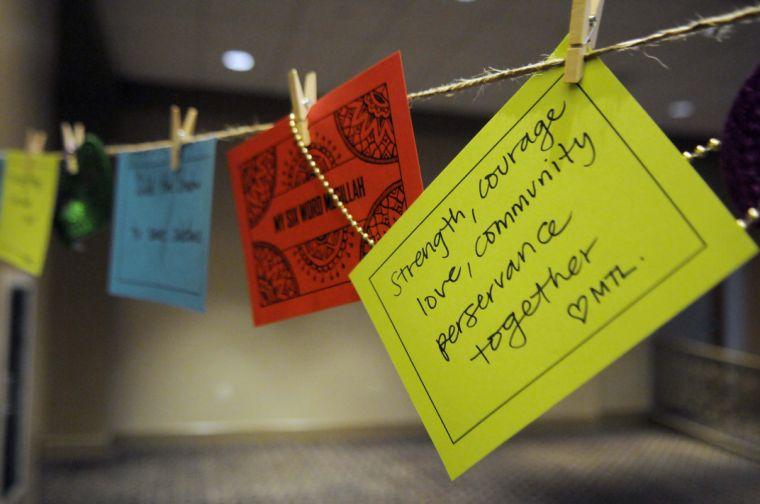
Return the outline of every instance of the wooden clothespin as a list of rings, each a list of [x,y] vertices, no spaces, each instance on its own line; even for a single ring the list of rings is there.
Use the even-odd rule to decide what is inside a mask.
[[[595,47],[604,4],[604,0],[572,0],[568,46],[565,61],[563,81],[567,83],[578,83],[582,79],[584,70],[584,59],[587,52]]]
[[[198,112],[196,108],[190,107],[187,111],[183,122],[181,119],[181,114],[179,106],[173,105],[170,110],[170,115],[171,169],[174,171],[178,169],[180,165],[180,154],[183,143],[187,142],[194,134]]]
[[[26,130],[25,149],[28,154],[38,154],[43,153],[47,138],[47,134],[43,131],[30,128]]]
[[[308,126],[308,110],[316,103],[317,97],[316,72],[308,72],[305,77],[303,89],[296,69],[291,69],[288,76],[290,98],[293,112],[295,116],[296,127],[305,145],[310,145],[311,141]]]
[[[61,129],[64,157],[67,170],[70,174],[74,174],[78,173],[78,164],[76,156],[77,149],[81,146],[84,141],[85,135],[85,127],[81,122],[77,122],[73,126],[67,122],[61,122]]]

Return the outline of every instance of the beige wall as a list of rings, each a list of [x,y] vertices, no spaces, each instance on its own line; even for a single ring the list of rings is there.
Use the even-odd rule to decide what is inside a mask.
[[[25,128],[32,127],[49,130],[52,117],[51,111],[53,79],[54,43],[53,0],[1,0],[0,8],[0,147],[24,148]],[[41,315],[38,320],[39,335],[34,356],[36,390],[33,409],[34,431],[43,430],[44,399],[40,392],[45,381],[43,373],[46,368],[43,358],[46,339],[45,335],[47,306],[46,288],[43,284],[38,308]]]
[[[2,147],[23,148],[25,129],[29,127],[46,128],[50,126],[51,115],[50,111],[53,83],[53,6],[53,0],[3,0],[0,4],[0,67],[2,74],[0,81],[0,139]]]
[[[106,233],[88,242],[85,251],[75,252],[66,248],[53,236],[43,276],[46,326],[47,330],[40,335],[44,340],[43,352],[44,366],[45,441],[48,446],[77,446],[98,448],[109,442],[112,430],[109,417],[111,404],[108,387],[112,373],[111,353],[114,303],[105,293],[109,239]]]

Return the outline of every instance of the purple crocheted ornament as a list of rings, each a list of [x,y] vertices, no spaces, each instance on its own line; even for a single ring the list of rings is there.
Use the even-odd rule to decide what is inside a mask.
[[[720,163],[730,195],[739,217],[743,217],[751,206],[757,208],[760,203],[760,65],[744,84],[734,102],[725,125],[720,151]]]

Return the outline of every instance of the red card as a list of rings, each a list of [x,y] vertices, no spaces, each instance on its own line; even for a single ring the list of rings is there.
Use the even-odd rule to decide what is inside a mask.
[[[257,135],[227,153],[243,246],[246,257],[249,287],[255,325],[260,325],[352,302],[359,299],[347,275],[368,251],[369,247],[334,205],[298,149],[286,118],[276,123],[272,129]],[[377,241],[422,191],[421,175],[408,105],[400,53],[395,53],[318,100],[309,112],[310,152],[327,179],[360,225]]]

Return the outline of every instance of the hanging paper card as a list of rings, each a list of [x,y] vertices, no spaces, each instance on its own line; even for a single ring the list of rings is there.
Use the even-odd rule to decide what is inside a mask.
[[[208,140],[182,146],[180,168],[174,172],[170,167],[170,150],[164,149],[118,155],[109,290],[111,294],[158,302],[203,312],[205,307],[209,238],[216,141]]]
[[[0,212],[2,209],[2,201],[3,187],[3,183],[5,171],[5,162],[4,153],[0,153]]]
[[[756,253],[756,247],[698,175],[605,65],[597,59],[587,63],[585,76],[579,85],[564,84],[561,67],[532,77],[461,152],[350,275],[451,477],[457,476],[631,348]]]
[[[265,132],[257,135],[228,153],[229,165],[243,246],[246,256],[250,294],[255,324],[259,325],[355,301],[358,297],[348,278],[348,273],[368,251],[368,247],[333,203],[298,149],[286,119]],[[308,114],[311,139],[310,152],[327,179],[359,223],[377,241],[423,189],[407,100],[400,54],[396,53],[318,100]]]
[[[32,155],[18,151],[7,151],[5,155],[5,169],[0,215],[0,258],[17,267],[37,277],[42,271],[48,246],[59,171],[59,159],[52,155]]]

